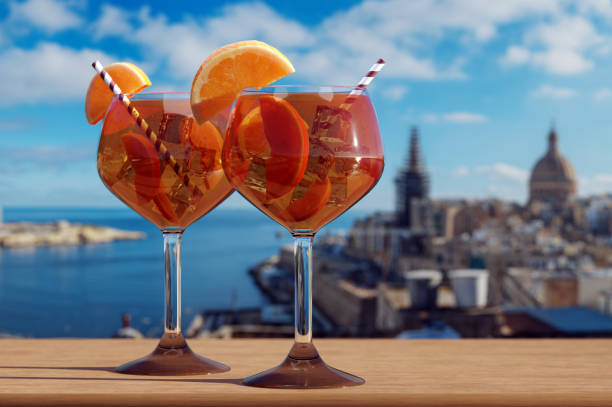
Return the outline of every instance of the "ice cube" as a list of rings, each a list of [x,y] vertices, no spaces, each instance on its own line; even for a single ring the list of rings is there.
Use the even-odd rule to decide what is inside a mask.
[[[344,144],[336,147],[334,150],[336,156],[334,164],[335,164],[335,171],[340,174],[347,176],[360,169],[360,162],[363,156],[369,154],[369,149],[365,146],[358,146],[356,147],[351,144]]]
[[[320,180],[324,180],[326,177],[334,162],[334,155],[331,149],[322,142],[316,139],[310,139],[309,156],[305,176],[306,178],[316,176]]]
[[[200,154],[201,152],[200,159],[203,170],[207,172],[212,171],[219,168],[219,164],[220,160],[216,153],[219,153],[215,150],[206,148],[204,149],[199,149]]]
[[[334,156],[332,150],[324,143],[311,137],[309,148],[309,156],[306,170],[299,184],[294,188],[292,196],[292,201],[297,200],[302,198],[310,186],[317,180],[323,181],[327,176],[334,162]]]
[[[175,182],[167,193],[168,198],[175,208],[174,209],[176,214],[179,218],[183,216],[186,210],[190,209],[192,210],[199,202],[203,195],[202,192],[193,182],[189,181],[189,187],[184,177]]]
[[[334,164],[335,164],[335,171],[340,174],[347,176],[357,170],[359,166],[359,162],[353,157],[336,157]]]
[[[162,166],[163,166],[162,170],[160,186],[161,190],[165,192],[169,191],[179,183],[182,182],[180,177],[176,173],[170,164],[162,161]]]
[[[130,159],[129,161],[126,156],[124,163],[121,167],[116,175],[117,181],[126,182],[130,184],[130,185],[134,185],[134,170],[131,164]]]
[[[250,164],[249,169],[246,176],[244,180],[244,185],[254,190],[261,192],[265,194],[266,192],[266,160],[260,157],[253,157]]]
[[[347,197],[350,198],[356,196],[361,196],[372,184],[372,180],[370,176],[360,172],[354,173],[354,175],[347,177]],[[362,193],[358,194],[359,190]]]
[[[192,194],[189,188],[181,181],[174,184],[168,193],[168,197],[174,204],[183,203],[187,205],[191,204],[192,200]]]
[[[188,164],[189,168],[189,170],[199,175],[200,175],[204,174],[205,170],[203,165],[202,164],[202,152],[198,150],[192,150]]]
[[[334,177],[333,175],[329,177],[331,184],[331,193],[327,204],[329,205],[342,206],[346,204],[347,198],[347,177],[343,176]]]
[[[167,113],[162,116],[158,131],[159,137],[165,142],[179,144],[184,144],[187,140],[193,126],[193,119],[189,117],[182,115],[171,113]]]
[[[346,135],[349,129],[351,121],[351,113],[344,109],[337,107],[322,105],[318,105],[316,109],[315,115],[311,129],[311,133],[314,138],[332,144],[342,143],[346,140]]]

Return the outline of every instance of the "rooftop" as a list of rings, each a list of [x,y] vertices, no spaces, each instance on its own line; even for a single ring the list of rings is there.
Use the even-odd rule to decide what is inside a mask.
[[[525,307],[511,307],[503,309],[505,313],[521,313],[526,314],[552,327],[557,330],[567,334],[579,334],[608,333],[612,332],[612,317],[597,312],[585,307],[559,307],[547,308]]]

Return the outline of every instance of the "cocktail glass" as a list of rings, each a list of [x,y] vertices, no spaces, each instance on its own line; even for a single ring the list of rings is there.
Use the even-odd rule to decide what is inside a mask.
[[[224,142],[223,166],[229,180],[244,197],[260,210],[286,228],[294,236],[295,304],[295,342],[286,359],[278,366],[245,379],[243,383],[250,386],[285,388],[318,388],[352,386],[364,383],[363,379],[330,367],[321,358],[312,342],[312,241],[318,230],[350,208],[374,187],[382,173],[384,162],[382,145],[375,112],[366,91],[349,99],[353,87],[305,86],[271,86],[262,88],[244,90],[235,103]]]
[[[132,209],[161,229],[163,236],[165,291],[164,333],[156,349],[149,355],[115,368],[119,373],[158,375],[181,375],[214,373],[228,371],[229,367],[197,355],[190,350],[181,331],[181,239],[183,231],[192,223],[210,211],[232,193],[233,188],[224,175],[221,162],[222,135],[226,127],[228,110],[199,125],[192,116],[189,93],[142,93],[131,96],[131,102],[155,134],[156,138],[147,135],[136,122],[119,98],[115,96],[106,114],[100,140],[97,161],[99,175],[110,191]]]

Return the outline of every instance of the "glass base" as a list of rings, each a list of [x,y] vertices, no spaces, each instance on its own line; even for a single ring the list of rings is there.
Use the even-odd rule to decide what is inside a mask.
[[[251,376],[243,380],[244,385],[259,387],[274,388],[304,389],[327,388],[335,388],[360,385],[366,382],[364,379],[336,369],[327,365],[319,355],[313,344],[301,344],[295,343],[287,357],[279,366]]]
[[[122,365],[115,369],[116,372],[125,374],[146,375],[169,376],[194,375],[218,373],[229,371],[229,367],[223,364],[203,357],[196,354],[190,349],[182,335],[170,334],[164,334],[154,351],[149,355],[144,357]]]

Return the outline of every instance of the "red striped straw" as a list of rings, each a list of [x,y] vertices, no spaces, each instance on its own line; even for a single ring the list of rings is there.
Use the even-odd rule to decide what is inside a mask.
[[[137,124],[154,146],[156,150],[171,167],[177,175],[183,174],[183,183],[193,194],[195,187],[191,184],[187,175],[183,173],[181,166],[168,150],[157,135],[151,128],[138,111],[131,103],[128,97],[124,94],[120,88],[113,80],[110,74],[106,71],[100,62],[97,60],[92,63],[93,67],[99,75],[104,81],[112,92],[119,97],[132,117],[135,119]]]
[[[360,81],[350,93],[343,103],[340,108],[347,110],[349,109],[351,104],[356,100],[358,96],[362,94],[365,89],[371,82],[376,75],[381,71],[385,64],[385,61],[381,58],[379,58],[376,63],[372,65],[368,72],[364,75]]]

